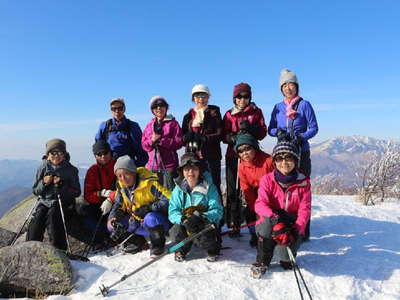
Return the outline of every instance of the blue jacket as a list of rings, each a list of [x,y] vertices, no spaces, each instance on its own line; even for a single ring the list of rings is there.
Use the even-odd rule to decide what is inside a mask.
[[[121,121],[122,124],[116,125],[114,117],[112,120],[111,131],[106,132],[106,126],[108,121],[102,122],[96,135],[95,140],[103,139],[107,141],[110,146],[113,153],[113,157],[117,158],[124,155],[128,155],[134,159],[137,166],[145,166],[148,160],[148,155],[143,149],[141,144],[142,136],[142,132],[140,126],[135,122],[128,119],[124,116]]]
[[[307,101],[301,98],[297,109],[297,113],[294,120],[286,118],[286,106],[283,101],[276,104],[271,114],[271,117],[268,129],[269,136],[277,136],[278,129],[284,130],[291,134],[293,137],[300,134],[304,141],[302,145],[302,151],[305,152],[310,150],[310,148],[308,140],[315,136],[318,132],[318,126],[314,111],[310,103]],[[292,134],[292,124],[294,129]]]
[[[223,215],[223,209],[218,192],[215,185],[212,182],[211,176],[207,173],[203,173],[203,177],[198,185],[189,193],[186,180],[178,177],[177,183],[172,193],[169,203],[169,208],[168,217],[171,223],[176,224],[181,224],[181,220],[183,215],[183,210],[187,207],[201,205],[207,209],[203,214],[210,222],[218,224]]]

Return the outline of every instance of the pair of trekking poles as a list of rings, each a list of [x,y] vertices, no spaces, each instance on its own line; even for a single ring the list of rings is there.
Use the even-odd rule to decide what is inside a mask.
[[[57,200],[59,207],[60,212],[62,219],[65,236],[66,241],[67,245],[67,251],[63,250],[65,253],[69,258],[75,260],[88,261],[90,260],[86,257],[80,255],[74,254],[72,254],[68,236],[65,219],[65,216],[62,205],[61,198],[59,191],[57,191]],[[36,209],[38,205],[39,201],[37,200],[35,204],[32,207],[30,211],[15,237],[14,238],[9,246],[13,246],[17,240],[20,236],[24,228],[28,222],[29,219],[30,221],[31,216]]]

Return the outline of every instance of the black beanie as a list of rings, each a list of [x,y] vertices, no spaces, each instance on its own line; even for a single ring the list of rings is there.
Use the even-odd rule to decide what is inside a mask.
[[[96,141],[92,148],[93,152],[95,155],[100,152],[110,152],[111,150],[109,144],[103,140],[100,140]]]

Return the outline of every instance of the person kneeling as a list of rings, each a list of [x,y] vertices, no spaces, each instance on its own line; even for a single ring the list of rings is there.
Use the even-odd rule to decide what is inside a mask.
[[[117,192],[115,198],[115,203],[110,213],[107,225],[108,229],[111,233],[111,238],[117,241],[121,242],[127,239],[124,249],[127,253],[136,253],[149,247],[144,236],[150,235],[151,248],[150,255],[155,256],[161,255],[164,251],[165,243],[165,234],[169,228],[169,224],[167,216],[170,191],[159,184],[157,175],[142,167],[136,168],[134,160],[127,155],[118,158],[115,164],[114,171],[117,177]]]
[[[258,278],[265,273],[272,259],[275,247],[278,245],[281,258],[280,264],[285,269],[289,269],[292,267],[288,256],[288,247],[293,252],[294,256],[302,241],[307,223],[309,221],[311,212],[311,191],[310,180],[296,168],[299,157],[297,146],[290,142],[278,142],[273,151],[273,163],[276,169],[262,177],[255,206],[255,211],[259,217],[256,227],[256,231],[258,238],[257,258],[251,269],[251,273],[253,277]]]
[[[204,170],[200,161],[196,155],[192,153],[186,153],[181,158],[181,162],[178,170],[179,176],[171,196],[169,208],[169,220],[174,224],[170,231],[170,236],[174,243],[178,243],[184,239],[189,235],[200,232],[209,223],[219,224],[223,214],[223,210],[218,192],[216,187],[213,183],[210,174]],[[195,242],[199,244],[201,248],[207,250],[208,255],[206,260],[211,262],[216,261],[220,251],[221,246],[217,236],[217,230],[215,229],[205,233],[197,238]],[[179,249],[175,254],[175,260],[181,262],[185,260],[186,255],[191,249],[192,243],[189,243]]]

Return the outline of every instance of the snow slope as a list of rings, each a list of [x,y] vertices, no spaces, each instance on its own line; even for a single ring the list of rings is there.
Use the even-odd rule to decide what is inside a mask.
[[[312,236],[310,241],[302,245],[297,257],[297,261],[314,299],[400,299],[400,202],[390,202],[375,206],[366,207],[355,201],[349,196],[313,196]],[[204,254],[200,249],[193,247],[187,261],[182,263],[175,262],[172,255],[168,255],[145,269],[122,282],[110,291],[108,298],[113,299],[270,299],[300,299],[293,271],[284,271],[275,262],[264,277],[259,280],[249,277],[249,266],[255,259],[256,250],[249,247],[247,230],[242,230],[243,236],[240,240],[233,240],[225,236],[223,245],[233,247],[224,251],[219,262],[210,263],[205,260]],[[76,289],[68,296],[52,296],[48,298],[52,300],[71,299],[99,299],[103,296],[96,296],[100,284],[110,285],[150,259],[147,251],[134,255],[122,255],[111,257],[100,254],[91,257],[91,263],[71,262],[77,274]]]

